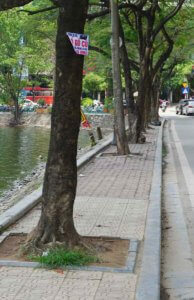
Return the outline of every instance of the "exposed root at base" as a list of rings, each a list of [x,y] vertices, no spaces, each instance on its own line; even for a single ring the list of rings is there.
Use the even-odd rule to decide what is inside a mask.
[[[43,252],[48,251],[52,249],[59,248],[63,248],[67,250],[81,250],[88,253],[88,254],[95,255],[99,252],[99,251],[104,252],[110,249],[108,247],[104,245],[103,241],[99,240],[98,241],[98,242],[94,241],[92,237],[85,237],[79,236],[79,239],[73,242],[71,240],[69,241],[58,241],[46,243],[45,244],[40,241],[41,240],[37,241],[36,239],[31,239],[27,238],[26,243],[21,247],[20,252],[21,255],[39,255],[39,256],[43,254]]]

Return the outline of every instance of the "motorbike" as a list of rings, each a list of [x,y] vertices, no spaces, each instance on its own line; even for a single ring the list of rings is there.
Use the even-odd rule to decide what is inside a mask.
[[[167,107],[162,107],[162,112],[165,112],[166,108]]]

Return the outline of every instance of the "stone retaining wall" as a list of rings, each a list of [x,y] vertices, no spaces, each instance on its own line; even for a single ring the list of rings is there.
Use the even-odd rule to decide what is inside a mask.
[[[12,119],[13,115],[9,112],[0,112],[0,126],[8,126],[11,119]]]
[[[21,121],[24,126],[34,126],[50,128],[51,116],[50,114],[42,113],[42,114],[34,112],[31,112],[27,113],[23,113],[22,116]],[[109,114],[86,114],[86,116],[93,127],[111,128],[112,130],[113,124],[113,115]],[[13,117],[14,116],[10,113],[0,113],[0,126],[8,126],[10,121]]]
[[[112,114],[85,114],[88,120],[91,124],[94,127],[112,128],[111,129],[113,128],[113,120],[114,118]]]

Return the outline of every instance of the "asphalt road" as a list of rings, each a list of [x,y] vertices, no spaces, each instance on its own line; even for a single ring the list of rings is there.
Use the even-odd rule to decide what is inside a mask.
[[[166,112],[164,113],[161,112],[160,115],[168,120],[172,120],[174,124],[177,134],[182,146],[187,159],[190,167],[194,175],[194,115],[190,116],[176,115],[174,106],[173,108],[167,108]]]

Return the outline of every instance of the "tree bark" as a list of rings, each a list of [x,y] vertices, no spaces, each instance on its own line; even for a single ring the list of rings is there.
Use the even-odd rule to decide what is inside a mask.
[[[125,43],[125,37],[124,32],[121,21],[119,18],[119,28],[120,36],[122,40],[122,45],[120,50],[121,56],[121,60],[123,68],[125,81],[125,90],[127,107],[128,115],[128,132],[129,132],[128,136],[128,140],[132,142],[134,142],[135,136],[135,126],[137,118],[133,94],[133,88],[131,70],[131,65],[129,60],[127,51]]]
[[[158,111],[159,107],[159,100],[160,84],[160,79],[158,75],[157,78],[155,80],[151,90],[151,121],[158,121],[159,119],[159,115]]]
[[[20,115],[19,111],[18,98],[15,98],[14,96],[14,108],[15,106],[14,117],[15,125],[18,125],[20,122]]]
[[[146,48],[146,53],[142,60],[140,64],[141,65],[140,70],[140,76],[138,88],[138,92],[137,109],[137,114],[136,133],[136,142],[141,142],[141,135],[143,130],[144,132],[145,128],[145,106],[148,88],[149,88],[148,80],[149,76],[149,62],[150,48]]]
[[[83,33],[87,12],[88,0],[72,0],[70,1],[60,1],[61,6],[59,10],[57,35],[56,42],[56,60],[55,97],[51,121],[51,134],[49,150],[43,186],[42,205],[42,212],[39,222],[30,239],[32,241],[45,243],[58,241],[65,242],[69,246],[75,245],[79,240],[79,236],[74,226],[73,217],[73,206],[76,193],[77,177],[77,168],[76,164],[77,148],[77,143],[80,125],[80,102],[82,87],[83,56],[76,54],[66,34],[68,32]]]
[[[128,144],[125,128],[124,112],[123,103],[122,89],[121,76],[120,66],[119,45],[119,34],[118,11],[118,5],[117,0],[111,0],[111,13],[112,35],[112,55],[113,77],[113,86],[115,106],[115,110],[114,127],[116,136],[117,152],[119,154],[124,155],[129,153],[129,149]]]

